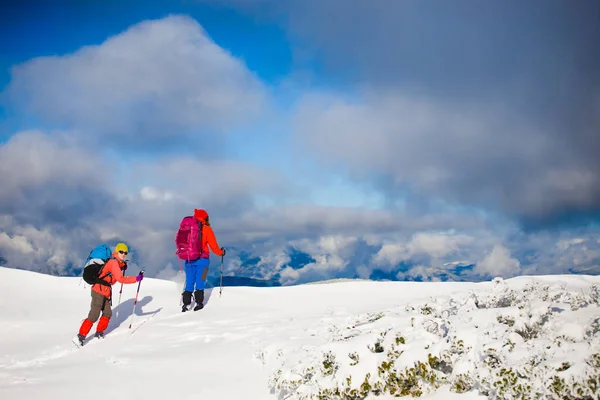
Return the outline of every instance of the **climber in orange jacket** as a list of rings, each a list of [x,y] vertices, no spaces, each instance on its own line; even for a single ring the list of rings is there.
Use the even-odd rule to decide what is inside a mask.
[[[118,243],[111,257],[106,263],[100,272],[99,276],[106,284],[97,283],[91,286],[91,304],[88,316],[83,322],[79,330],[77,337],[80,343],[82,344],[93,325],[98,319],[101,312],[102,315],[96,329],[95,337],[102,338],[112,316],[112,285],[118,282],[125,284],[133,284],[143,280],[143,272],[136,276],[131,276],[127,277],[123,276],[123,272],[126,268],[125,259],[128,253],[128,249],[127,245],[123,243]]]
[[[196,304],[194,311],[202,310],[203,306],[205,286],[209,270],[210,258],[210,249],[215,254],[219,256],[224,256],[226,252],[224,247],[220,248],[213,230],[211,226],[208,213],[203,209],[194,209],[194,218],[200,224],[201,234],[201,239],[196,243],[197,251],[199,258],[185,261],[185,272],[186,278],[184,290],[182,294],[183,305],[182,312],[186,312],[191,303],[193,291]]]

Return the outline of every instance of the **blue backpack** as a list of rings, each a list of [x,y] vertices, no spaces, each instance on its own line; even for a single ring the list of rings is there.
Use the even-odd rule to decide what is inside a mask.
[[[112,256],[112,252],[109,246],[102,244],[92,250],[86,260],[83,271],[83,278],[85,282],[91,285],[96,284],[100,284],[110,286],[110,284],[104,280],[107,275],[101,277],[100,274],[105,264]],[[97,259],[101,261],[101,263],[95,261],[91,263],[88,262],[93,259]]]

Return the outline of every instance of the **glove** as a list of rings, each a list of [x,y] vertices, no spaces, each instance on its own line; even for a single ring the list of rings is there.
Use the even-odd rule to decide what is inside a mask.
[[[143,272],[140,272],[136,277],[136,282],[140,282],[143,278]]]
[[[121,269],[123,272],[127,270],[127,262],[124,262],[124,265]]]
[[[226,252],[225,248],[223,247],[221,248],[222,254],[222,256],[225,256]]]

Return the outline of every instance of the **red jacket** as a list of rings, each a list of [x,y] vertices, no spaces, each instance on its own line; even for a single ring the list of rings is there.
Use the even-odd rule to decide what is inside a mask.
[[[223,253],[219,246],[215,236],[214,232],[211,227],[212,226],[202,224],[202,236],[200,252],[202,253],[201,258],[209,258],[210,253],[209,252],[209,246],[213,253],[219,256],[223,256]]]
[[[109,283],[111,286],[118,282],[128,284],[136,283],[136,276],[130,276],[126,277],[122,275],[121,269],[125,264],[117,259],[116,253],[113,253],[112,258],[108,260],[104,267],[102,269],[99,275],[100,278],[104,277],[103,280]],[[111,298],[111,287],[101,284],[94,284],[92,287],[93,290],[109,299]],[[108,274],[109,276],[103,277]]]

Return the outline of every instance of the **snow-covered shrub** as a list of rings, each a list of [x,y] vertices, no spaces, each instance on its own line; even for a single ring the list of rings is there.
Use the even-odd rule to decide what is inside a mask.
[[[600,306],[600,286],[594,285],[592,285],[589,293],[590,303],[595,305]]]
[[[548,384],[552,397],[558,399],[565,399],[569,400],[580,399],[588,400],[596,399],[600,399],[600,354],[592,354],[586,361],[589,368],[584,369],[580,375],[576,377],[572,375],[563,376],[559,373],[569,370],[570,366],[566,366],[557,370],[558,374],[553,375],[549,380]]]
[[[591,341],[594,337],[599,336],[600,330],[600,317],[595,317],[592,321],[586,328],[586,335]]]
[[[421,396],[435,391],[444,384],[457,393],[476,391],[492,399],[600,399],[600,311],[597,285],[586,291],[569,291],[563,286],[549,286],[534,282],[517,291],[501,279],[495,279],[488,290],[453,295],[448,298],[432,298],[372,314],[360,315],[345,326],[322,327],[329,334],[321,343],[294,353],[279,365],[270,382],[272,392],[282,399],[358,399],[385,394],[396,396]],[[574,322],[583,319],[581,324]]]
[[[503,308],[513,306],[518,298],[518,293],[506,285],[505,281],[501,278],[495,278],[493,281],[493,290],[490,292],[483,292],[479,294],[473,293],[475,304],[478,308],[488,309],[493,308]]]

